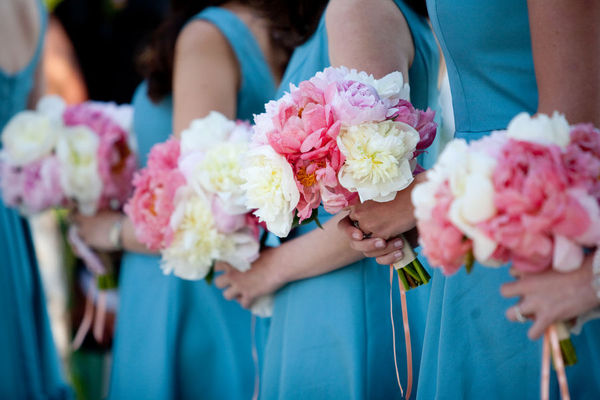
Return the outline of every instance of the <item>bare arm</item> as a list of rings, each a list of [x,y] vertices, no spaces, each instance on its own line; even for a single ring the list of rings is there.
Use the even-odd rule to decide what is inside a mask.
[[[600,2],[592,0],[528,0],[532,47],[539,98],[538,112],[551,113],[556,110],[564,113],[570,123],[591,122],[596,126],[600,125]]]
[[[199,20],[190,23],[184,28],[177,40],[173,81],[173,99],[174,103],[173,132],[177,137],[187,128],[192,120],[206,116],[211,111],[218,111],[231,119],[235,118],[236,110],[237,91],[240,85],[240,72],[236,57],[226,39],[216,27],[208,22]]]

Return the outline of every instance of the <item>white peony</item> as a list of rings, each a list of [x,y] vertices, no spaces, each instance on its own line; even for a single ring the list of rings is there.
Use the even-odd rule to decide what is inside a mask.
[[[427,172],[427,181],[416,186],[411,195],[415,210],[415,217],[425,220],[432,218],[432,211],[436,204],[435,195],[443,183],[448,181],[454,200],[450,207],[448,217],[451,222],[469,238],[473,241],[473,251],[476,259],[489,265],[498,265],[490,258],[498,245],[475,225],[494,216],[496,212],[494,201],[494,191],[492,176],[496,163],[494,158],[482,151],[473,151],[464,140],[458,139],[449,143],[441,154],[435,166]]]
[[[508,125],[506,135],[511,138],[518,140],[527,141],[546,145],[551,144],[557,145],[564,149],[570,143],[570,129],[564,115],[554,112],[551,118],[543,113],[532,117],[528,114],[524,112],[514,117]]]
[[[200,196],[191,188],[187,186],[178,189],[176,196],[176,206],[170,221],[170,225],[174,232],[174,238],[170,246],[162,252],[161,268],[166,275],[172,273],[181,278],[189,280],[196,280],[203,279],[211,269],[215,260],[219,258],[225,245],[225,236],[217,231],[209,202],[204,196]]]
[[[219,112],[211,111],[206,117],[194,120],[190,124],[189,128],[185,130],[181,133],[181,154],[185,155],[191,152],[200,151],[205,151],[227,140],[230,134],[236,127],[235,123],[227,118]]]
[[[338,174],[340,184],[351,192],[358,192],[361,201],[373,200],[380,202],[391,201],[395,196],[397,191],[404,189],[414,180],[410,162],[420,137],[417,131],[408,125],[400,122],[386,121],[378,123],[366,123],[343,128],[337,138],[338,147],[347,159]]]
[[[250,269],[251,265],[259,256],[260,244],[249,228],[244,229],[231,234],[227,235],[219,260],[226,262],[239,271],[244,272]]]
[[[67,106],[64,100],[60,96],[56,95],[48,95],[42,97],[38,102],[36,106],[36,110],[40,113],[49,118],[54,123],[60,126],[63,125],[63,114]]]
[[[246,191],[247,205],[249,209],[257,209],[254,213],[262,221],[266,222],[268,229],[279,237],[286,237],[291,229],[294,216],[295,209],[299,201],[300,195],[294,179],[294,174],[290,165],[284,157],[278,154],[269,145],[263,145],[250,150],[242,170],[242,176],[246,182],[243,187]]]
[[[10,120],[2,131],[3,159],[8,163],[15,166],[23,166],[35,161],[39,160],[51,154],[57,142],[60,131],[50,118],[43,114],[32,111],[24,111],[17,114]]]
[[[77,126],[65,128],[57,143],[56,154],[61,166],[61,185],[66,196],[75,200],[81,213],[86,214],[92,214],[96,212],[97,206],[102,190],[102,182],[98,170],[98,160],[97,156],[99,144],[99,139],[90,129],[84,126]]]
[[[345,79],[357,81],[374,87],[381,98],[388,101],[394,105],[401,99],[410,101],[410,88],[409,84],[404,82],[403,76],[401,72],[397,71],[390,73],[379,79],[375,79],[372,75],[368,74],[364,71],[358,72],[354,69],[348,71]]]

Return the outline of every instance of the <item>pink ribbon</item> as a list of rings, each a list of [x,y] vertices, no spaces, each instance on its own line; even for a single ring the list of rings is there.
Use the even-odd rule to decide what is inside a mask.
[[[562,400],[570,400],[567,380],[564,363],[560,347],[556,326],[552,325],[547,329],[543,339],[541,390],[541,400],[549,400],[550,370],[550,357],[553,357],[560,389],[561,396]]]
[[[402,396],[409,400],[412,390],[413,375],[412,364],[412,349],[411,345],[406,294],[404,289],[398,279],[398,285],[401,297],[401,303],[403,323],[407,360],[407,387],[406,396],[404,396],[404,392],[401,384],[397,360],[395,337],[395,325],[393,313],[393,278],[395,269],[392,264],[390,267],[390,313],[392,328],[393,344],[394,360],[396,376],[398,385],[401,391]]]
[[[93,297],[90,293],[86,297],[86,302],[84,316],[82,321],[78,329],[72,344],[75,350],[79,349],[83,342],[93,323],[93,335],[97,342],[102,342],[106,318],[106,291],[100,290],[98,296],[98,308],[96,314],[96,318],[94,318],[94,302]],[[68,232],[68,239],[76,255],[82,259],[88,270],[96,276],[106,274],[107,270],[101,260],[94,252],[81,238],[75,225],[70,225]]]

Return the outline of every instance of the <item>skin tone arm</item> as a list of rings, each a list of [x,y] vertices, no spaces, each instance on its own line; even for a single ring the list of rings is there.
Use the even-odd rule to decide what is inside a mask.
[[[188,126],[193,119],[203,117],[215,109],[229,118],[234,119],[236,111],[237,90],[240,80],[239,67],[233,51],[225,38],[215,26],[207,22],[198,20],[187,25],[180,34],[176,43],[175,64],[173,82],[174,120],[173,127],[177,137]],[[92,247],[102,250],[115,250],[109,239],[109,232],[117,221],[123,219],[121,238],[124,249],[134,252],[152,253],[145,245],[137,241],[132,222],[120,212],[105,211],[89,217],[78,214],[73,217],[73,221],[79,228],[81,238]]]
[[[334,66],[343,65],[360,70],[365,70],[377,77],[381,77],[390,72],[399,70],[406,75],[414,54],[412,39],[407,23],[400,11],[392,1],[332,0],[328,5],[326,17],[329,43],[330,58]],[[264,251],[249,271],[243,273],[236,271],[226,264],[220,263],[217,268],[226,272],[215,279],[216,285],[222,288],[228,287],[223,294],[229,299],[236,299],[247,308],[257,296],[273,292],[285,284],[296,280],[320,275],[342,267],[363,258],[362,254],[351,249],[345,235],[337,229],[337,222],[346,215],[338,215],[324,224],[324,229],[316,229],[307,234],[283,244],[278,248]],[[391,51],[387,41],[380,40],[388,37],[401,38],[395,43],[397,51]],[[356,37],[356,32],[362,33]]]
[[[594,1],[544,0],[529,0],[528,4],[534,62],[539,94],[538,112],[549,114],[556,110],[562,111],[570,123],[591,122],[596,126],[600,126],[600,25],[600,3]],[[517,281],[503,285],[501,289],[502,294],[507,297],[520,297],[520,309],[523,314],[529,316],[535,321],[528,334],[533,339],[539,338],[552,323],[570,319],[597,307],[600,303],[591,286],[592,276],[592,255],[585,258],[582,268],[568,273],[560,273],[553,270],[532,276],[521,276]],[[507,318],[517,321],[514,307],[507,310]]]

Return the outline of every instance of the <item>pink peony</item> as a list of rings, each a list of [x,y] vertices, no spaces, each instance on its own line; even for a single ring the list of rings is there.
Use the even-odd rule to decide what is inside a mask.
[[[436,200],[436,204],[433,209],[430,219],[421,219],[417,221],[417,225],[419,232],[419,238],[424,254],[433,266],[437,266],[441,267],[444,274],[449,275],[456,273],[465,262],[466,255],[472,250],[472,242],[464,236],[464,234],[451,223],[448,217],[448,212],[454,199],[447,181],[438,190],[435,196]]]
[[[596,129],[592,124],[579,124],[572,127],[571,132],[571,142],[568,146],[563,158],[569,172],[569,180],[571,185],[584,187],[593,196],[600,202],[600,130]]]
[[[537,272],[548,268],[552,265],[553,243],[553,234],[573,235],[576,229],[573,223],[585,224],[585,210],[565,192],[568,187],[568,173],[562,162],[560,148],[554,145],[548,146],[522,141],[508,140],[506,145],[502,148],[493,177],[497,215],[479,226],[501,246],[508,250],[515,267],[527,272]]]
[[[325,92],[325,102],[331,105],[335,116],[342,124],[347,126],[360,124],[366,122],[376,122],[385,121],[388,109],[386,105],[379,97],[375,89],[365,84],[354,81],[346,80],[332,83],[328,86]]]
[[[412,127],[419,132],[420,140],[417,146],[417,154],[421,153],[432,144],[436,136],[437,130],[437,124],[434,120],[435,112],[429,108],[425,111],[415,109],[413,105],[409,101],[401,99],[395,107],[396,111],[392,114],[391,119],[395,121],[403,122]]]
[[[55,157],[47,157],[43,159],[29,164],[23,167],[15,167],[5,163],[0,163],[0,186],[4,203],[10,206],[19,208],[23,213],[28,214],[36,213],[52,207],[65,206],[66,200],[60,184],[60,164]]]
[[[131,193],[131,183],[136,167],[136,157],[130,146],[128,138],[129,133],[122,126],[120,122],[110,117],[109,113],[97,103],[83,103],[79,105],[68,107],[63,114],[63,120],[67,126],[73,126],[82,125],[86,126],[99,136],[100,142],[98,150],[98,166],[103,185],[102,193],[98,207],[102,209],[108,208],[117,209],[123,205]]]
[[[175,197],[177,190],[186,183],[183,175],[177,168],[177,163],[173,161],[179,156],[179,142],[173,138],[166,142],[157,144],[153,147],[150,153],[147,167],[135,174],[133,182],[135,189],[133,196],[128,202],[124,209],[126,214],[132,219],[138,239],[152,250],[162,249],[168,246],[173,239],[173,232],[170,226],[170,218],[175,208]]]

